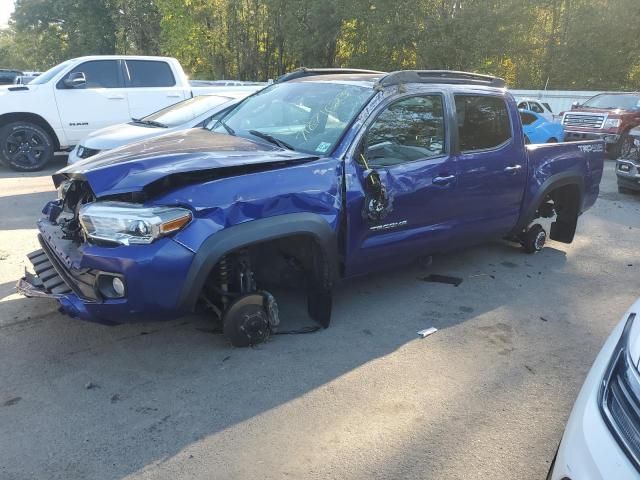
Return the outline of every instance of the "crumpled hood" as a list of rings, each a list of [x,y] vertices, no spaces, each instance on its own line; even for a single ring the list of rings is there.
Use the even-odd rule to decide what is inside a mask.
[[[282,163],[298,163],[319,158],[308,154],[281,149],[277,147],[240,137],[211,132],[205,129],[200,128],[171,133],[148,140],[138,142],[97,155],[64,168],[52,176],[56,187],[66,178],[80,178],[88,181],[94,193],[98,197],[122,193],[142,191],[149,184],[166,177],[182,173],[226,169],[251,165]]]

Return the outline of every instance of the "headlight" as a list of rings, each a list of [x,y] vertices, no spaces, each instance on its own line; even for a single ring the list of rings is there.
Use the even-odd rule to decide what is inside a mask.
[[[611,362],[603,379],[599,397],[599,405],[606,424],[614,437],[628,457],[636,466],[640,469],[640,377],[637,366],[637,361],[632,360],[631,349],[637,355],[637,351],[631,347],[637,340],[638,330],[633,328],[635,314],[630,314],[621,337],[614,351]]]
[[[91,239],[117,243],[122,245],[137,244],[148,244],[159,238],[181,229],[189,223],[192,217],[191,212],[187,209],[176,207],[144,207],[140,205],[121,202],[95,202],[81,207],[79,216],[80,222],[85,233]]]
[[[604,127],[605,129],[610,128],[617,128],[619,127],[621,123],[621,119],[612,118],[608,118],[604,123]]]

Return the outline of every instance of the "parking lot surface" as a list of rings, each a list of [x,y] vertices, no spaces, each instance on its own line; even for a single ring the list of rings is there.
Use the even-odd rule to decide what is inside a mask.
[[[277,336],[256,348],[234,349],[201,317],[193,316],[166,323],[108,327],[74,320],[58,313],[55,302],[16,296],[14,286],[27,264],[25,255],[38,247],[34,223],[44,203],[55,195],[49,174],[64,164],[64,157],[58,157],[54,166],[37,174],[19,174],[0,167],[0,450],[0,479],[131,479],[180,478],[455,479],[544,478],[583,378],[606,337],[627,307],[639,296],[640,197],[619,195],[612,161],[607,162],[598,203],[580,219],[576,240],[570,245],[552,242],[538,255],[527,255],[512,244],[498,242],[435,258],[432,267],[408,266],[342,284],[336,290],[332,327],[314,334]],[[302,300],[293,294],[278,295],[285,330],[310,325]],[[422,281],[429,272],[463,278],[459,286]],[[422,340],[415,332],[433,326],[440,331]]]

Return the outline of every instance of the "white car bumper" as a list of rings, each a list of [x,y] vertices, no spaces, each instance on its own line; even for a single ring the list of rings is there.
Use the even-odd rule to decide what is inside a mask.
[[[579,394],[569,419],[559,448],[551,478],[551,480],[638,480],[640,473],[630,461],[606,425],[599,407],[598,400],[600,386],[617,344],[621,336],[629,314],[629,311],[616,327],[596,359]]]

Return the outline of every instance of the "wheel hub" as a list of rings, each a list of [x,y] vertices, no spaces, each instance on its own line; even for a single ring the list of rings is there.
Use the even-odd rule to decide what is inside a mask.
[[[22,142],[19,147],[19,151],[23,153],[27,153],[31,152],[32,148],[32,146],[28,143]]]

